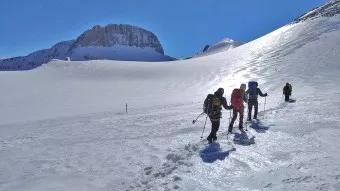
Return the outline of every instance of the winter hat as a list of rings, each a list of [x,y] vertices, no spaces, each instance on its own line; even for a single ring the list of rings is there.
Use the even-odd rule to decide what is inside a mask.
[[[244,90],[245,92],[246,88],[246,84],[242,83],[240,87],[240,89]]]

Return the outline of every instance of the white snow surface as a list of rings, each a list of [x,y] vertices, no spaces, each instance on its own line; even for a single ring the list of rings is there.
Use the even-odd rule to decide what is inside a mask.
[[[259,190],[340,190],[340,99],[339,80],[340,16],[331,18],[321,18],[286,26],[236,49],[208,56],[183,61],[146,63],[140,62],[105,61],[60,61],[56,60],[30,71],[0,72],[1,101],[0,106],[0,191],[91,190]],[[242,134],[237,130],[227,139],[226,133],[230,111],[224,111],[217,142],[210,145],[205,140],[211,125],[208,120],[204,133],[204,140],[200,138],[206,116],[201,117],[195,124],[191,123],[201,111],[204,98],[219,87],[224,87],[228,101],[232,89],[251,80],[257,80],[262,91],[270,94],[266,99],[259,98],[260,121],[247,124],[248,131]],[[282,98],[282,88],[287,81],[293,85],[293,97],[296,103],[283,103]],[[127,102],[129,113],[124,113]]]
[[[222,52],[227,51],[242,45],[242,43],[235,41],[234,40],[229,38],[226,38],[212,45],[204,51],[200,52],[196,55],[193,57],[197,57],[206,56]]]
[[[120,45],[117,44],[110,47],[92,46],[88,46],[84,47],[80,46],[73,48],[69,55],[71,60],[79,60],[77,61],[86,60],[96,60],[101,59],[112,60],[135,61],[170,61],[174,59],[158,52],[154,48],[148,47],[144,47],[144,48],[132,46]]]

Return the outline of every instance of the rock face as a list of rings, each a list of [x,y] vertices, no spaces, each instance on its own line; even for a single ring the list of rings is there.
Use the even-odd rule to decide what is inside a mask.
[[[153,33],[141,28],[129,25],[123,25],[111,24],[104,27],[97,25],[92,28],[93,29],[88,30],[78,37],[76,41],[73,46],[75,47],[80,46],[84,47],[85,46],[95,46],[110,47],[114,45],[120,45],[133,46],[143,48],[148,47],[153,48],[159,53],[164,54],[164,50],[157,37]]]
[[[27,70],[35,68],[54,59],[69,60],[89,60],[98,59],[117,60],[140,61],[168,61],[175,60],[174,58],[164,55],[164,50],[156,35],[149,31],[135,26],[111,24],[104,27],[99,26],[95,26],[91,29],[86,31],[75,40],[59,42],[49,49],[40,50],[32,53],[26,56],[3,59],[0,59],[0,70]]]
[[[316,8],[312,10],[307,13],[296,19],[295,19],[293,23],[297,23],[310,19],[314,19],[320,17],[332,17],[336,15],[340,14],[340,0],[332,0],[324,5]]]

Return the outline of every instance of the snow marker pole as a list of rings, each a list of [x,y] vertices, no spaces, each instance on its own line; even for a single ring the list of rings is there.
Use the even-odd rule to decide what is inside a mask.
[[[247,127],[248,123],[247,117],[246,119],[246,131],[248,131]],[[248,116],[248,106],[247,109],[247,113],[246,113]]]
[[[265,98],[264,111],[263,119],[264,118],[265,120],[265,112],[266,100],[266,96]]]
[[[198,117],[194,120],[192,121],[193,125],[198,119],[198,118],[204,114],[204,112],[202,112],[202,113],[198,115]]]

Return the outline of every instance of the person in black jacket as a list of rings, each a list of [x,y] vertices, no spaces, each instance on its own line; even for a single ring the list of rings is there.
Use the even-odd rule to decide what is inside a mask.
[[[248,96],[248,121],[252,120],[251,119],[252,108],[254,105],[255,110],[254,115],[254,119],[257,119],[258,109],[258,101],[257,99],[259,94],[262,97],[266,97],[268,95],[267,93],[263,94],[261,90],[258,88],[258,84],[256,81],[256,89],[255,94],[250,88],[248,84],[248,88],[249,88],[246,92]]]
[[[223,88],[219,88],[214,94],[214,95],[211,99],[211,103],[212,107],[209,107],[208,112],[207,112],[210,119],[212,125],[211,132],[207,138],[210,144],[211,143],[217,139],[217,138],[216,134],[219,128],[220,124],[220,120],[222,116],[222,111],[221,113],[222,107],[228,110],[230,110],[234,107],[230,106],[232,105],[228,106],[227,101],[225,97],[223,97],[224,91],[224,89]],[[206,108],[203,109],[206,111]]]
[[[292,92],[292,88],[291,84],[290,84],[287,82],[283,89],[283,93],[285,96],[285,101],[288,102],[289,100],[289,95],[290,97]]]

